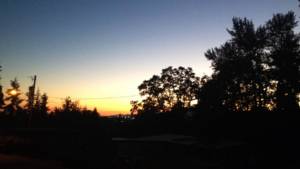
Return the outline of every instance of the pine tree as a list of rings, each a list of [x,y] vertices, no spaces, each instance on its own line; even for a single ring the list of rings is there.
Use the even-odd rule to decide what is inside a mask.
[[[4,100],[4,96],[3,92],[2,85],[0,85],[0,111],[5,105]]]
[[[38,112],[39,113],[41,109],[41,105],[40,96],[41,98],[40,94],[40,90],[38,89],[35,95],[34,102],[34,107],[33,105],[34,111],[34,112]]]
[[[47,105],[48,103],[48,97],[46,93],[44,93],[41,97],[40,106],[40,110],[42,117],[47,117],[48,111],[49,109]]]
[[[5,105],[4,101],[4,96],[2,86],[0,82],[0,111],[4,106]],[[2,70],[1,68],[2,68],[0,64],[0,73]],[[1,75],[0,77],[0,81],[1,81]]]
[[[13,81],[12,79],[10,84],[11,86],[11,88],[6,91],[7,96],[4,100],[9,102],[8,105],[5,106],[5,111],[9,113],[11,115],[15,115],[17,111],[23,110],[22,109],[21,104],[23,101],[24,100],[20,98],[21,93],[20,90],[20,86],[18,81],[16,77]]]

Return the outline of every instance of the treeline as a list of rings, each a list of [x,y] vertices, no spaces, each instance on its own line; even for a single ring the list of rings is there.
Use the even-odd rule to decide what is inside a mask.
[[[90,110],[84,107],[80,107],[79,102],[73,101],[70,97],[66,97],[61,106],[50,110],[48,106],[48,97],[46,93],[40,94],[39,90],[35,91],[35,83],[29,87],[25,97],[21,94],[20,85],[17,79],[11,80],[10,87],[4,93],[1,84],[0,87],[0,151],[3,154],[9,154],[20,155],[32,158],[57,161],[67,168],[95,168],[99,166],[103,168],[110,168],[115,157],[116,150],[115,146],[112,142],[110,137],[103,125],[108,123],[100,116],[96,109]]]
[[[132,106],[131,113],[141,116],[166,112],[190,111],[199,114],[207,112],[215,113],[236,112],[273,112],[292,113],[299,112],[300,86],[300,60],[299,33],[294,31],[297,25],[296,16],[292,11],[285,14],[275,14],[272,19],[268,20],[265,24],[255,27],[253,22],[246,18],[233,18],[233,24],[232,28],[226,30],[232,37],[220,46],[209,50],[205,54],[206,58],[211,61],[211,65],[213,72],[211,76],[196,77],[192,69],[181,67],[176,68],[170,67],[162,70],[161,75],[155,75],[148,80],[146,80],[138,87],[140,94],[144,99],[140,102],[136,101],[132,101]]]
[[[264,147],[277,146],[283,146],[280,144],[289,144],[297,148],[295,134],[300,128],[300,106],[300,35],[295,30],[297,26],[296,16],[292,11],[285,14],[276,14],[264,24],[256,27],[252,21],[246,18],[233,18],[233,27],[227,30],[230,35],[230,39],[220,46],[205,51],[206,58],[211,61],[212,75],[208,76],[197,77],[192,68],[178,67],[168,67],[162,70],[161,75],[155,75],[141,84],[138,88],[143,99],[139,101],[132,101],[131,113],[136,119],[120,126],[120,134],[127,133],[132,136],[141,135],[148,135],[164,133],[176,133],[197,136],[201,141],[214,142],[224,139],[242,140],[255,145],[258,144]]]
[[[51,112],[48,106],[48,97],[46,93],[40,94],[40,91],[38,89],[36,92],[32,90],[32,86],[30,86],[25,99],[21,96],[20,85],[16,78],[10,82],[10,88],[6,90],[5,95],[0,84],[0,126],[5,128],[6,127],[15,127],[19,128],[28,127],[40,128],[57,127],[71,128],[78,127],[87,127],[92,125],[96,126],[100,118],[100,115],[95,107],[94,110],[90,110],[85,107],[81,108],[78,101],[72,101],[70,97],[66,97],[61,107],[55,107]],[[31,98],[31,92],[35,92]]]

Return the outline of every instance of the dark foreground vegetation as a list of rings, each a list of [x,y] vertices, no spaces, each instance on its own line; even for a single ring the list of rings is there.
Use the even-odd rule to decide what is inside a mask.
[[[300,49],[299,44],[300,36],[294,30],[297,25],[296,18],[293,12],[285,14],[277,14],[263,25],[256,27],[249,19],[233,18],[233,28],[227,30],[232,37],[221,46],[207,51],[204,55],[212,62],[213,74],[209,76],[197,77],[191,68],[180,67],[176,68],[170,67],[163,69],[161,75],[155,75],[141,84],[138,88],[143,99],[142,101],[132,101],[131,115],[104,117],[100,116],[96,109],[92,111],[80,108],[78,104],[67,97],[61,108],[57,108],[50,113],[47,106],[47,94],[40,96],[39,92],[35,93],[33,86],[29,87],[26,109],[19,105],[24,101],[20,99],[19,83],[16,79],[11,82],[11,89],[7,90],[5,99],[1,87],[0,93],[1,117],[0,122],[1,130],[0,149],[1,153],[23,155],[35,158],[53,160],[61,162],[63,167],[70,168],[241,168],[300,168],[299,156],[300,148],[298,134],[300,127],[299,95],[300,91]]]

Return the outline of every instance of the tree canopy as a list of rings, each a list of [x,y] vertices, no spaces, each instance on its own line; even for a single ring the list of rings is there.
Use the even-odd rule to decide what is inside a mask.
[[[142,97],[144,97],[142,104],[143,110],[150,110],[156,112],[164,112],[169,111],[176,108],[186,108],[190,107],[193,100],[196,100],[197,92],[199,88],[200,84],[200,79],[195,74],[191,68],[186,68],[182,67],[174,68],[170,66],[162,70],[161,75],[155,75],[151,78],[149,80],[145,80],[138,88]]]
[[[293,31],[297,25],[293,11],[286,14],[277,14],[263,25],[255,28],[253,22],[245,18],[233,18],[233,27],[228,31],[232,38],[219,47],[208,50],[205,54],[206,58],[212,62],[213,74],[200,91],[200,103],[222,105],[225,108],[230,111],[247,111],[260,109],[275,109],[285,111],[299,109],[297,97],[299,93],[299,74],[300,70],[299,65],[299,35]],[[209,94],[212,94],[218,92],[214,100],[210,98]],[[217,87],[219,90],[214,91]],[[205,100],[209,99],[210,103]]]
[[[193,100],[198,100],[198,106],[200,111],[228,111],[232,112],[241,111],[294,111],[299,110],[300,80],[300,35],[294,31],[297,25],[296,16],[292,11],[285,14],[276,14],[264,24],[256,27],[252,21],[246,18],[242,18],[234,17],[232,21],[232,28],[226,30],[231,38],[220,46],[207,50],[205,57],[211,61],[211,65],[213,72],[211,76],[196,77],[195,74],[191,68],[178,67],[178,68],[169,67],[162,70],[161,75],[155,75],[148,80],[146,80],[138,87],[140,94],[144,99],[140,102],[132,102],[132,112],[164,112],[171,111],[177,108],[190,108]]]
[[[9,89],[7,89],[6,94],[7,92],[7,96],[4,100],[9,102],[5,107],[5,109],[8,113],[13,114],[14,114],[18,111],[22,109],[21,104],[23,101],[24,100],[20,98],[21,93],[20,92],[20,85],[17,79],[16,78],[13,80],[11,80],[11,84],[10,82],[11,88]]]

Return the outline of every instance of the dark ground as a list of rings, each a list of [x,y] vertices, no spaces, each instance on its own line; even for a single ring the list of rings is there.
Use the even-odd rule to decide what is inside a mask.
[[[158,125],[159,121],[154,122],[150,121],[151,127],[146,126],[138,128],[132,125],[139,130],[129,130],[134,132],[142,131],[143,135],[132,137],[123,137],[119,138],[110,136],[99,130],[41,129],[22,129],[0,130],[0,169],[38,168],[67,169],[91,169],[95,168],[108,169],[164,169],[168,168],[177,169],[205,169],[209,168],[214,169],[228,168],[233,169],[254,169],[258,168],[287,169],[291,169],[300,168],[300,140],[299,136],[300,124],[298,115],[289,116],[275,115],[271,115],[262,116],[244,115],[237,117],[239,115],[213,118],[205,118],[201,121],[197,121],[196,125],[189,125],[190,129],[195,129],[193,136],[189,134],[181,134],[169,132],[150,134],[144,133],[145,129],[155,129],[153,124],[162,131],[162,127],[169,131],[164,125]],[[188,128],[184,122],[168,123],[162,120],[161,124],[167,124],[171,127],[177,125],[184,124],[184,128]],[[121,130],[126,136],[126,130]]]

